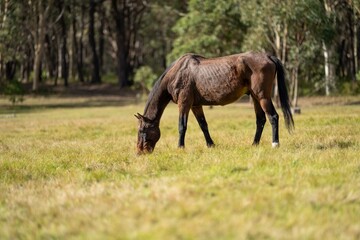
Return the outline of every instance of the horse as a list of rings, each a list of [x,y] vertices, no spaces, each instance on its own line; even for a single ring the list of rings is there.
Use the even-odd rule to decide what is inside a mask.
[[[279,131],[278,124],[279,118],[271,99],[272,89],[277,75],[279,97],[286,127],[290,133],[294,127],[294,123],[285,81],[285,73],[281,61],[276,57],[265,53],[248,52],[215,58],[206,58],[200,55],[189,53],[182,56],[170,65],[155,83],[148,97],[143,114],[138,113],[134,116],[139,120],[137,147],[138,154],[152,153],[161,135],[159,125],[164,110],[171,100],[178,105],[179,112],[178,127],[179,135],[178,148],[185,148],[185,135],[187,128],[188,117],[191,109],[204,135],[208,147],[214,147],[214,142],[210,135],[207,123],[202,106],[225,105],[233,102],[246,94],[252,96],[256,119],[256,130],[252,145],[258,145],[260,140],[267,117],[272,127],[272,147],[279,147]]]

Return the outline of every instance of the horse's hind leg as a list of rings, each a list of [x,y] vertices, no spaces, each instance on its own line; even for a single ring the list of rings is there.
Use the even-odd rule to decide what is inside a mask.
[[[265,113],[262,108],[259,102],[256,98],[253,97],[254,107],[255,112],[256,116],[256,132],[254,138],[253,145],[258,145],[260,141],[264,126],[266,122],[266,118]]]
[[[266,114],[272,126],[272,147],[278,147],[279,145],[279,134],[278,123],[279,117],[276,111],[270,98],[269,99],[263,98],[264,99],[260,99],[260,104],[262,108]]]
[[[208,128],[208,125],[206,121],[202,106],[193,106],[191,109],[197,120],[200,127],[203,132],[206,142],[208,147],[213,147],[214,145],[214,143],[210,136]]]

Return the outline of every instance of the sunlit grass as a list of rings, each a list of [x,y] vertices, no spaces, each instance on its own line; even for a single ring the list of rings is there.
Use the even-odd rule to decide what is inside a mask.
[[[185,150],[177,149],[177,108],[172,103],[165,111],[161,124],[162,136],[152,155],[136,156],[135,151],[137,122],[133,114],[143,110],[143,105],[88,107],[45,107],[20,109],[15,118],[0,117],[0,239],[67,239],[71,238],[90,239],[306,239],[360,239],[360,233],[360,110],[359,105],[323,105],[302,107],[302,114],[295,116],[295,132],[291,135],[287,133],[282,117],[280,127],[280,149],[271,149],[271,127],[266,124],[261,143],[258,147],[251,147],[256,121],[250,104],[237,104],[205,110],[211,134],[216,144],[215,148],[207,149],[202,133],[192,115],[189,121]]]

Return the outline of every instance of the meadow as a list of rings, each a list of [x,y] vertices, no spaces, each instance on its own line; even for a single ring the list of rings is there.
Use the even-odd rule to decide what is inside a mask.
[[[360,97],[300,99],[302,114],[294,116],[295,130],[292,135],[286,131],[280,109],[280,148],[271,149],[271,127],[267,121],[259,147],[250,146],[256,129],[253,107],[247,102],[237,103],[223,107],[205,108],[210,132],[217,147],[208,149],[200,129],[194,117],[190,116],[184,149],[177,149],[177,106],[171,103],[165,111],[160,126],[162,134],[153,154],[136,156],[137,121],[133,114],[143,111],[144,103],[119,103],[97,99],[64,99],[39,97],[27,99],[17,110],[14,117],[5,99],[0,99],[0,239],[360,239]]]

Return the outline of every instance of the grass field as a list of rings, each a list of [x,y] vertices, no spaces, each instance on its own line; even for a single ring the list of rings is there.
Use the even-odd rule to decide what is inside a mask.
[[[280,139],[281,148],[271,149],[271,128],[267,121],[260,146],[251,147],[255,126],[255,119],[252,106],[246,102],[205,110],[211,134],[217,146],[212,149],[207,149],[201,131],[192,115],[189,121],[185,150],[177,149],[177,107],[172,104],[166,109],[161,124],[162,136],[152,155],[136,156],[137,122],[133,114],[137,112],[142,113],[144,104],[115,104],[97,99],[73,99],[39,98],[27,99],[17,111],[16,117],[12,117],[4,99],[0,100],[0,203],[0,239],[360,239],[360,97],[348,99],[343,98],[302,100],[302,114],[295,116],[295,132],[291,135],[286,132],[281,112]]]

